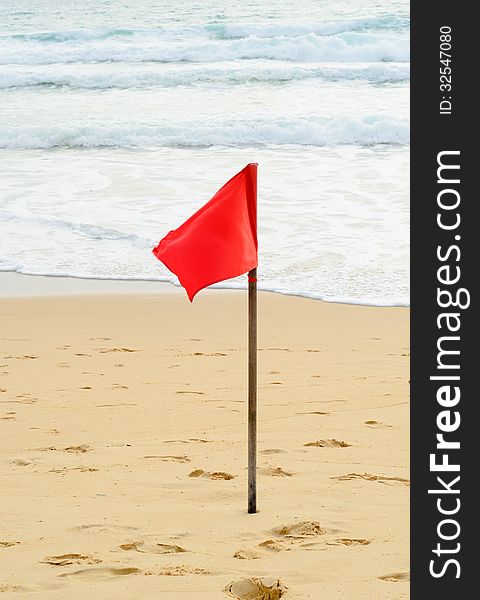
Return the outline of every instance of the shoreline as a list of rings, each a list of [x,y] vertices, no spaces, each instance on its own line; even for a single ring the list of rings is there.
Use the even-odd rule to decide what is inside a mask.
[[[156,281],[81,278],[65,276],[51,276],[26,274],[10,271],[0,272],[0,299],[4,299],[24,297],[32,298],[39,297],[51,297],[67,295],[101,295],[134,294],[178,294],[182,292],[182,288],[166,282]]]
[[[156,295],[161,294],[186,295],[183,288],[170,282],[158,280],[130,279],[109,279],[66,276],[68,275],[47,275],[19,273],[15,271],[0,271],[0,299],[34,297],[51,297],[67,295],[76,296],[129,294],[133,295],[140,294]],[[410,309],[410,304],[373,304],[365,302],[353,302],[337,300],[327,300],[297,293],[289,293],[276,290],[264,290],[259,287],[258,292],[262,294],[270,294],[294,298],[299,298],[328,304],[358,307],[401,309]],[[209,287],[201,292],[205,294],[246,292],[247,288],[222,287]]]

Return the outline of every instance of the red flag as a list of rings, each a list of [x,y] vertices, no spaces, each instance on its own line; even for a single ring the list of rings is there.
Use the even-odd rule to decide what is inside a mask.
[[[256,199],[257,193],[257,164],[250,163],[225,184],[208,202],[178,228],[168,233],[153,250],[156,257],[166,265],[168,269],[178,276],[180,282],[185,289],[191,302],[198,291],[212,284],[244,274],[257,266],[258,258]]]

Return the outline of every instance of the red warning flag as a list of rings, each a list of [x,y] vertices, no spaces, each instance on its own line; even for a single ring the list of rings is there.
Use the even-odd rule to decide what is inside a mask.
[[[171,271],[178,276],[180,283],[186,290],[191,302],[198,291],[212,284],[241,275],[256,267],[258,262],[257,223],[257,164],[250,163],[225,184],[208,202],[178,228],[168,233],[153,250],[154,255]]]

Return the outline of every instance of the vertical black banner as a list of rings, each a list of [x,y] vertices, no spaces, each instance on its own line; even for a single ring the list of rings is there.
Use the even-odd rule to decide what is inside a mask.
[[[477,240],[480,236],[479,224],[474,215],[480,199],[473,183],[480,173],[474,141],[479,129],[474,106],[476,87],[475,48],[478,27],[472,15],[467,15],[467,3],[439,1],[431,3],[416,0],[411,4],[412,62],[411,123],[411,305],[412,311],[411,352],[411,599],[418,600],[427,598],[460,600],[471,596],[466,590],[475,590],[473,565],[476,554],[473,547],[477,526],[472,509],[477,503],[473,489],[478,477],[471,465],[478,454],[477,440],[480,436],[475,418],[478,393],[474,386],[474,376],[480,369],[476,339],[478,332],[477,280],[479,276]]]

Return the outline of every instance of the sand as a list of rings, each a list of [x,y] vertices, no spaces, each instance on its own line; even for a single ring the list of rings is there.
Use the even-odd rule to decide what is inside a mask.
[[[1,598],[189,600],[249,599],[396,600],[409,597],[409,500],[408,309],[349,306],[266,293],[259,294],[259,401],[258,514],[246,514],[246,292],[203,291],[192,306],[181,293],[155,294],[149,292],[0,298],[0,463],[0,590]]]

